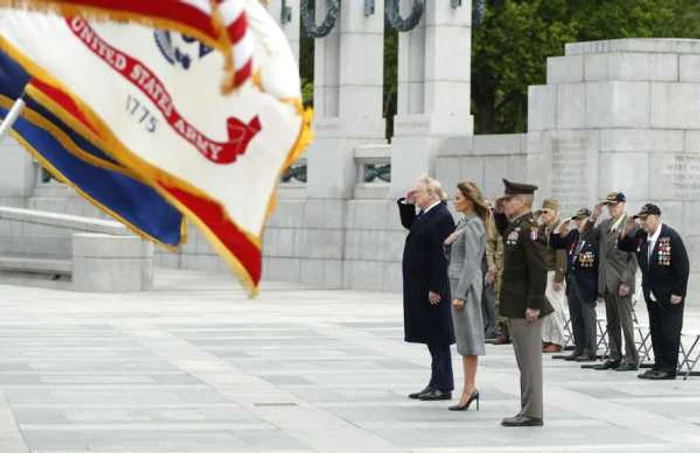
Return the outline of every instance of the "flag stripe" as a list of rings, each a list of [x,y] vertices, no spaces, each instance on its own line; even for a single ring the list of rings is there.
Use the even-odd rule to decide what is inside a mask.
[[[245,67],[253,57],[253,43],[251,34],[248,29],[243,0],[221,0],[218,5],[222,14],[224,31],[215,26],[209,1],[205,0],[90,0],[60,1],[0,0],[0,6],[7,2],[12,6],[51,10],[58,10],[66,16],[75,15],[97,16],[101,13],[119,21],[133,21],[155,25],[162,28],[175,29],[186,34],[193,33],[199,38],[206,40],[208,44],[236,57],[235,71]],[[231,76],[234,88],[248,80],[237,75]],[[230,42],[230,47],[222,49],[222,42]],[[223,41],[220,33],[226,35]]]
[[[227,30],[231,41],[234,45],[239,43],[246,33],[247,29],[247,17],[245,13],[241,12],[235,20],[234,20],[227,26]]]
[[[99,136],[98,132],[90,123],[87,118],[73,100],[59,89],[51,86],[36,78],[31,81],[31,86],[51,99],[67,112],[83,126],[87,128],[90,132],[96,136]]]
[[[225,249],[225,258],[233,258],[245,269],[249,282],[253,287],[257,287],[260,281],[262,272],[262,256],[259,247],[250,240],[247,235],[234,224],[227,219],[227,214],[218,203],[195,195],[175,187],[167,185],[167,183],[160,181],[159,186],[178,201],[197,218],[204,222],[204,229],[211,232]]]
[[[253,67],[253,63],[252,60],[248,60],[247,64],[242,68],[240,70],[236,71],[234,83],[236,85],[240,85],[251,76],[252,71]]]

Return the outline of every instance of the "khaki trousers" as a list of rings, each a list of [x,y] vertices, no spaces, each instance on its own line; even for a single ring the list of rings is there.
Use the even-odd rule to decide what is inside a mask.
[[[543,381],[541,340],[542,336],[542,319],[530,322],[524,319],[514,318],[509,318],[508,323],[509,332],[513,343],[517,364],[520,371],[521,401],[521,410],[519,415],[543,419]]]

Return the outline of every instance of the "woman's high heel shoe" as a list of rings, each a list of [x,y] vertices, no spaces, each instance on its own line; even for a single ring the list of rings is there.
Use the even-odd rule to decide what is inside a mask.
[[[463,406],[459,404],[452,406],[448,407],[449,410],[454,411],[467,411],[470,406],[472,402],[476,401],[476,406],[477,412],[479,409],[479,400],[480,396],[479,391],[475,389],[472,393],[469,398]]]

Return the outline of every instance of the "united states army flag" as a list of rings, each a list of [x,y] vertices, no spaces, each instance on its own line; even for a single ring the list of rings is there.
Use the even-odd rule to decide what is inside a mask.
[[[274,192],[280,175],[298,156],[310,141],[309,118],[302,109],[298,68],[282,32],[257,0],[239,0],[244,4],[253,48],[251,77],[231,94],[223,94],[219,84],[223,55],[191,36],[141,25],[91,21],[79,16],[67,17],[20,10],[6,10],[0,18],[0,49],[18,62],[33,79],[24,94],[45,108],[136,175],[153,186],[161,195],[198,225],[215,248],[229,263],[253,295],[261,278],[261,235],[274,204]]]

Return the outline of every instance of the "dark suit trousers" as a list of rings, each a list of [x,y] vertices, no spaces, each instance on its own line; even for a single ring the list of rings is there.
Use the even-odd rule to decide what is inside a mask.
[[[451,392],[454,388],[451,352],[449,345],[441,345],[427,344],[432,358],[432,371],[429,385],[431,388],[446,392]]]
[[[659,303],[649,301],[647,304],[651,337],[655,360],[654,369],[665,371],[675,375],[677,371],[678,363],[678,355],[683,319],[684,303],[676,305],[659,305]]]
[[[596,341],[597,335],[596,297],[587,299],[576,280],[573,277],[568,284],[569,293],[567,297],[571,321],[571,325],[575,344],[574,354],[597,355],[597,345]]]
[[[611,292],[607,291],[604,296],[606,307],[607,328],[610,347],[610,359],[616,361],[638,365],[639,359],[634,338],[632,294],[622,298],[615,292]],[[625,344],[625,353],[622,357],[622,336],[624,336]]]

